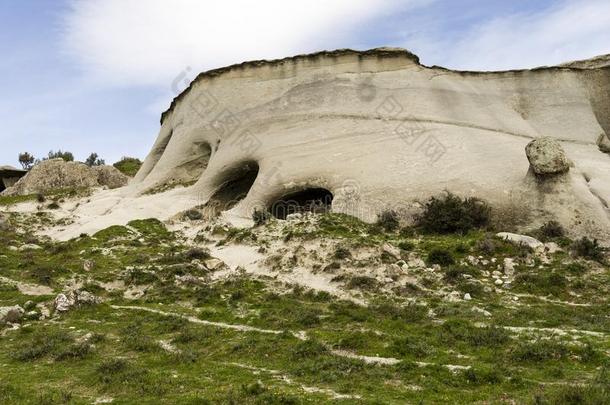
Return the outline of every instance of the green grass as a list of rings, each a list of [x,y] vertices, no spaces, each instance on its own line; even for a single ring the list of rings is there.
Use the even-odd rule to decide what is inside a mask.
[[[518,301],[508,300],[503,293],[485,292],[478,280],[497,268],[503,257],[517,257],[519,249],[502,241],[494,241],[493,252],[483,253],[477,249],[488,236],[479,231],[461,235],[432,235],[421,238],[411,233],[384,232],[347,216],[325,214],[315,229],[294,228],[289,243],[297,244],[322,235],[330,248],[327,259],[341,261],[337,273],[351,264],[382,266],[378,253],[368,262],[350,253],[355,247],[379,247],[385,241],[423,258],[435,250],[447,250],[456,262],[429,276],[432,290],[414,289],[393,296],[374,279],[363,274],[352,274],[342,282],[368,298],[367,306],[263,277],[256,279],[244,275],[187,286],[176,285],[174,277],[187,274],[207,278],[208,272],[196,265],[210,254],[204,247],[187,247],[157,219],[140,220],[61,243],[40,239],[14,229],[0,234],[0,275],[17,280],[48,284],[59,292],[68,279],[87,276],[86,288],[105,299],[102,304],[74,309],[52,320],[28,321],[28,326],[0,335],[0,403],[91,403],[102,397],[112,397],[116,403],[233,403],[256,404],[325,403],[503,403],[608,403],[608,378],[604,368],[610,346],[608,335],[562,335],[535,328],[578,329],[610,333],[607,268],[593,270],[587,261],[563,263],[568,255],[560,254],[544,268],[517,266],[517,280],[509,293],[527,294]],[[184,318],[136,310],[115,308],[111,305],[142,307],[203,320],[273,330],[278,334],[233,330],[189,321]],[[272,221],[253,230],[228,230],[221,241],[265,245],[264,231],[275,226]],[[0,284],[0,306],[51,301],[53,296],[30,297],[5,284]],[[150,286],[142,298],[130,300],[100,288],[102,283],[120,280],[128,286]],[[399,359],[399,364],[378,365],[336,355],[337,349],[360,355]],[[448,302],[437,293],[441,287],[462,292],[472,291],[473,301]],[[459,263],[469,255],[482,256],[490,263],[477,266]],[[8,247],[34,242],[44,247],[38,251],[22,252]],[[587,302],[588,306],[564,305],[549,298]],[[95,262],[90,272],[83,272],[84,259]],[[330,392],[358,397],[335,400]],[[473,310],[474,305],[488,310],[492,318]],[[160,341],[170,343],[175,352],[163,350]],[[505,327],[534,328],[517,333]],[[577,287],[581,298],[571,295]]]

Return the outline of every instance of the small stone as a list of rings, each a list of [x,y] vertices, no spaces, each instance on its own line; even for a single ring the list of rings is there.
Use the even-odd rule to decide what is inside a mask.
[[[466,293],[463,298],[464,300],[468,301],[472,300],[472,298],[470,294],[468,293]]]
[[[297,221],[302,219],[303,217],[304,216],[300,213],[292,213],[294,214],[289,214],[286,216],[286,220],[289,221]]]
[[[19,322],[22,318],[25,312],[23,308],[17,305],[14,306],[0,307],[0,324],[7,323],[15,323]]]
[[[504,258],[503,263],[504,274],[510,275],[514,274],[515,268],[515,266],[514,259],[510,258]]]
[[[65,312],[69,310],[74,304],[74,300],[70,299],[66,294],[61,293],[56,297],[54,302],[55,306],[55,310],[61,312]]]
[[[94,266],[94,262],[90,260],[85,260],[83,263],[83,267],[84,271],[90,272],[93,268]]]
[[[382,251],[388,254],[396,259],[400,259],[401,258],[401,254],[400,249],[388,243],[384,243],[382,247]]]
[[[207,268],[211,270],[216,270],[223,266],[224,264],[224,262],[220,260],[215,258],[210,258],[212,259],[206,259],[204,263]]]
[[[511,233],[505,232],[501,232],[496,234],[496,236],[502,239],[515,244],[520,245],[524,245],[529,247],[533,249],[543,246],[542,242],[532,237]]]
[[[504,281],[501,279],[496,279],[495,284],[496,285],[498,285],[499,286],[504,284]]]
[[[461,301],[461,298],[462,296],[459,291],[453,291],[446,296],[446,300],[449,302],[457,302]]]
[[[36,305],[33,301],[29,300],[30,301],[26,301],[23,306],[24,310],[30,310],[36,307]]]
[[[39,245],[33,244],[23,244],[19,249],[19,251],[32,250],[38,250],[42,249]]]

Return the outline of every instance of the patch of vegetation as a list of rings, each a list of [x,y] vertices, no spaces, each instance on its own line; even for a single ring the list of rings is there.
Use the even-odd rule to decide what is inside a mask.
[[[605,252],[604,248],[600,245],[597,239],[592,240],[587,237],[583,237],[572,244],[572,250],[576,256],[581,257],[588,259],[597,261],[601,263],[605,261]]]
[[[429,233],[447,234],[452,233],[465,233],[471,230],[476,229],[484,228],[490,223],[491,213],[490,207],[484,202],[476,198],[467,198],[463,199],[451,193],[445,195],[440,197],[433,197],[426,203],[423,211],[416,219],[416,223],[424,232]]]
[[[450,265],[455,264],[455,260],[451,252],[445,249],[436,248],[436,249],[431,250],[428,254],[426,262],[429,265],[437,264],[442,266],[446,266]]]
[[[192,221],[197,221],[203,219],[203,215],[201,211],[196,209],[190,209],[186,211],[185,210],[184,217]]]
[[[548,240],[556,238],[560,238],[565,236],[565,230],[559,222],[555,221],[549,221],[541,226],[537,233],[542,240]]]
[[[270,214],[267,210],[261,209],[263,210],[255,209],[252,214],[252,218],[255,226],[259,226],[263,225],[269,221],[272,217],[271,212]]]
[[[561,296],[565,291],[568,285],[568,281],[564,275],[556,272],[551,272],[549,273],[522,273],[517,275],[515,279],[514,284],[516,290],[536,294],[551,294],[557,296]]]
[[[380,227],[389,232],[393,232],[398,229],[400,224],[399,219],[398,212],[390,210],[389,211],[385,211],[380,214],[377,223]]]
[[[130,177],[134,177],[137,174],[143,162],[136,158],[128,157],[124,157],[120,160],[112,165],[124,174]]]

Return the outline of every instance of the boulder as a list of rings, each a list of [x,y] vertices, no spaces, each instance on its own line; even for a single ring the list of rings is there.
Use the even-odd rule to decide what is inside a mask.
[[[24,309],[17,305],[16,306],[0,307],[0,324],[9,323],[15,323],[19,322],[25,313]]]
[[[502,239],[518,245],[524,245],[529,247],[533,249],[536,249],[543,246],[543,243],[536,239],[532,237],[511,233],[505,232],[501,232],[496,234],[496,236]]]
[[[210,258],[212,259],[205,260],[204,265],[210,270],[216,270],[220,268],[224,265],[224,262],[220,260],[215,258]]]
[[[129,177],[124,174],[114,167],[112,166],[103,165],[101,166],[95,166],[91,168],[97,175],[97,181],[100,186],[106,186],[111,189],[119,188],[128,185]]]
[[[106,186],[110,188],[117,188],[127,185],[128,178],[115,168],[111,166],[99,166],[91,167],[79,162],[67,162],[62,159],[51,159],[43,161],[36,165],[23,177],[12,186],[4,191],[2,195],[25,195],[39,193],[45,193],[50,191],[59,189],[82,188],[88,188],[102,186]]]
[[[400,249],[394,246],[389,243],[384,243],[382,247],[382,252],[386,253],[397,260],[401,258],[401,253]]]
[[[561,145],[558,141],[552,138],[545,137],[532,140],[525,148],[526,154],[530,164],[531,169],[538,175],[554,175],[564,173],[568,171],[570,166],[569,162]]]
[[[73,290],[75,291],[70,291],[64,294],[64,293],[57,295],[54,302],[55,306],[55,310],[59,312],[65,312],[76,306],[87,305],[92,305],[101,302],[99,298],[88,292],[83,290]]]

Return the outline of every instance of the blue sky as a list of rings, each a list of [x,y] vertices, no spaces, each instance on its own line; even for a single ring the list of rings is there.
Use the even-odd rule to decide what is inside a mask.
[[[188,67],[187,78],[192,78],[200,71],[246,60],[279,57],[318,50],[350,47],[360,49],[382,46],[401,46],[418,54],[424,64],[471,70],[491,70],[534,67],[610,53],[610,2],[605,0],[310,0],[306,2],[281,0],[224,0],[218,3],[194,0],[0,0],[0,119],[3,124],[0,133],[0,164],[16,164],[18,152],[29,151],[39,157],[54,149],[71,150],[80,161],[94,150],[111,163],[126,155],[144,158],[158,133],[160,115],[176,94],[171,85]]]

